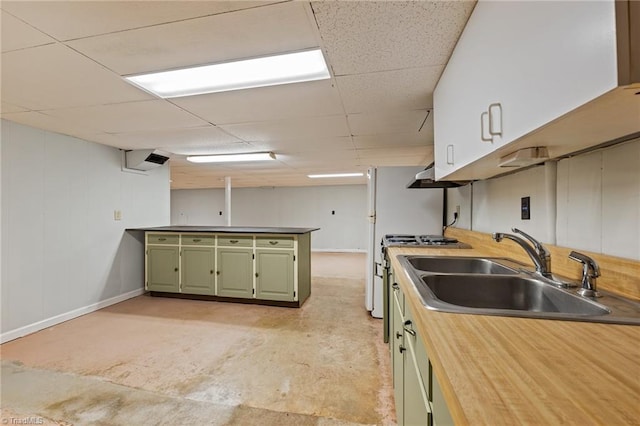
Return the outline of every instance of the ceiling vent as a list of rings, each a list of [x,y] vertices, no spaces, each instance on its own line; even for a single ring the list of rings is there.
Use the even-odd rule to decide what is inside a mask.
[[[133,150],[125,152],[125,162],[126,168],[135,170],[146,171],[164,165],[170,158],[160,154],[155,150],[149,149],[147,150]]]

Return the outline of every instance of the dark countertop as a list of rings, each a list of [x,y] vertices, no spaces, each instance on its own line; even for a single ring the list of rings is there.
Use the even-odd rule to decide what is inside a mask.
[[[319,228],[305,228],[283,227],[256,227],[234,226],[163,226],[161,227],[137,228],[130,228],[126,231],[145,231],[160,232],[165,231],[169,232],[198,233],[208,232],[215,233],[235,233],[258,234],[304,234],[321,229]]]

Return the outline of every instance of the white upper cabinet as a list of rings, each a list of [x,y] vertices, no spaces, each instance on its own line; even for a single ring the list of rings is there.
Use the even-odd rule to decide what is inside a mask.
[[[640,131],[640,96],[634,94],[640,89],[637,75],[630,71],[634,28],[629,23],[635,5],[611,1],[479,1],[476,6],[434,92],[435,158],[436,178],[448,180],[481,179],[512,170],[498,167],[499,158],[525,147],[546,147],[551,157],[556,157],[636,132]]]

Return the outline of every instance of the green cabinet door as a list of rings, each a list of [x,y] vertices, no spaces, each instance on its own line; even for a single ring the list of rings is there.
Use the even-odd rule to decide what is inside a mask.
[[[181,289],[182,293],[190,294],[215,295],[215,273],[214,258],[215,260],[214,248],[210,247],[183,246],[181,260]]]
[[[285,301],[294,301],[294,254],[292,250],[280,250],[258,249],[256,252],[256,294],[258,299]]]
[[[161,292],[179,292],[179,246],[147,246],[147,290]]]
[[[218,296],[244,298],[249,298],[253,297],[253,249],[233,248],[221,247],[217,249],[217,261]]]
[[[400,290],[393,290],[393,296],[390,301],[392,314],[392,325],[390,338],[392,347],[392,356],[393,382],[397,422],[398,425],[404,425],[404,404],[403,400],[404,392],[404,362],[406,350],[404,345],[403,318],[398,299],[398,294]]]

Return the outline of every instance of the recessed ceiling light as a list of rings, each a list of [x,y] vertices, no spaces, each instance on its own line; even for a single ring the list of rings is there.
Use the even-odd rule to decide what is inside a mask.
[[[328,178],[349,177],[360,177],[364,175],[364,173],[359,172],[357,173],[345,173],[323,174],[316,174],[308,175],[309,178]]]
[[[277,156],[272,152],[261,152],[259,153],[227,154],[221,155],[210,155],[188,156],[186,160],[195,163],[215,163],[238,162],[245,162],[262,161],[275,160]]]
[[[125,76],[126,80],[143,89],[163,98],[169,98],[227,91],[300,82],[328,79],[330,75],[321,49],[303,51],[194,67],[136,75]]]

